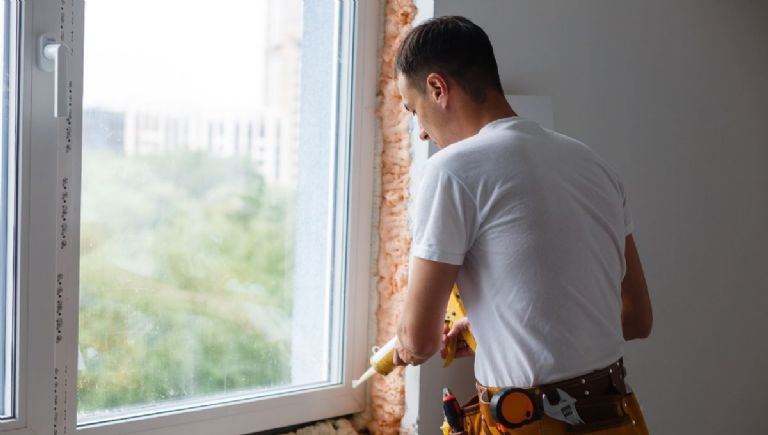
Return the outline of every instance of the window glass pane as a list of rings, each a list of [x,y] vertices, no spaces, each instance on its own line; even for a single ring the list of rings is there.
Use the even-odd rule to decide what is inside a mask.
[[[16,310],[15,297],[15,245],[14,228],[15,204],[15,162],[16,140],[15,118],[16,104],[16,39],[16,3],[6,0],[0,6],[0,24],[2,28],[0,35],[0,59],[2,59],[2,104],[0,104],[0,120],[2,124],[2,149],[0,159],[0,281],[2,285],[0,292],[0,336],[3,340],[0,349],[0,418],[10,418],[13,414],[13,402],[15,390],[14,379],[15,314]]]
[[[335,108],[333,64],[334,2],[324,0],[305,5],[299,0],[89,0],[86,4],[85,26],[78,400],[80,424],[172,407],[265,394],[337,382],[331,369],[332,330],[329,249],[333,239],[331,189],[334,171],[333,113]],[[305,23],[326,37],[306,43],[331,54],[303,73]],[[319,16],[310,16],[304,9],[325,7]],[[298,124],[311,105],[314,115]],[[318,21],[323,14],[332,18],[326,24]]]

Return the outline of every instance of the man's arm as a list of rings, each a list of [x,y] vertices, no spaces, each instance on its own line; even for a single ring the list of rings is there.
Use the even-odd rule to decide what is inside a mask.
[[[629,340],[648,337],[651,331],[653,320],[651,304],[645,279],[637,250],[631,233],[626,239],[625,249],[626,273],[622,283],[622,326],[624,339]]]
[[[409,287],[398,329],[399,342],[394,355],[394,362],[399,365],[408,364],[421,364],[439,350],[444,327],[445,309],[460,266],[427,260],[416,257],[413,261],[409,275]]]

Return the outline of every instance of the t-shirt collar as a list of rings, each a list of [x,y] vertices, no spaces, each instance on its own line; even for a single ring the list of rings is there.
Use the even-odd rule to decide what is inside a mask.
[[[490,122],[481,128],[478,133],[482,133],[488,131],[494,130],[509,124],[509,123],[524,120],[519,116],[513,116],[511,117],[501,118]]]

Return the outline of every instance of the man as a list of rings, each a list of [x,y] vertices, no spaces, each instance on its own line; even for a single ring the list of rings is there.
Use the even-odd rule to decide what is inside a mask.
[[[454,281],[459,287],[477,345],[474,367],[482,402],[487,402],[500,388],[515,387],[529,390],[535,406],[546,415],[536,423],[551,433],[563,433],[568,425],[586,424],[585,431],[614,426],[616,433],[646,433],[635,402],[623,401],[624,411],[601,420],[587,409],[600,395],[626,397],[623,375],[612,381],[611,393],[570,387],[575,382],[588,386],[602,373],[620,372],[624,341],[648,336],[653,322],[648,292],[632,234],[632,223],[620,177],[585,145],[517,116],[505,99],[491,43],[482,29],[463,17],[436,17],[413,29],[402,41],[396,59],[397,78],[405,109],[417,117],[422,141],[429,139],[443,149],[428,160],[412,212],[413,241],[409,288],[399,328],[394,363],[419,365],[439,350],[446,338],[469,326],[464,322],[450,331],[443,331],[445,309]],[[563,396],[553,391],[568,393],[565,397],[576,400],[577,417],[568,414]],[[497,421],[484,421],[481,426],[494,434],[503,429]],[[485,403],[483,420],[492,420],[496,413]]]

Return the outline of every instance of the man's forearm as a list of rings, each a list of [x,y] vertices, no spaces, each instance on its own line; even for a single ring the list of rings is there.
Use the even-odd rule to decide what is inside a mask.
[[[420,359],[426,360],[439,350],[441,336],[442,330],[433,327],[433,325],[428,325],[418,319],[405,319],[400,324],[398,332],[398,336],[403,347],[412,355]]]
[[[409,288],[398,329],[398,337],[403,348],[413,355],[421,359],[426,359],[439,350],[444,322],[445,308],[458,272],[458,266],[415,258],[413,262],[409,280]]]
[[[651,329],[650,327],[646,327],[632,322],[624,322],[623,327],[623,336],[624,340],[628,341],[636,339],[641,339],[646,338],[650,335]]]
[[[635,339],[647,338],[650,334],[652,329],[652,315],[649,306],[642,309],[635,307],[625,305],[622,312],[622,326],[624,339],[628,341]]]
[[[653,320],[651,304],[647,286],[637,250],[633,236],[629,235],[626,239],[625,257],[627,270],[621,285],[622,311],[621,315],[624,340],[629,340],[649,337],[652,328]]]

